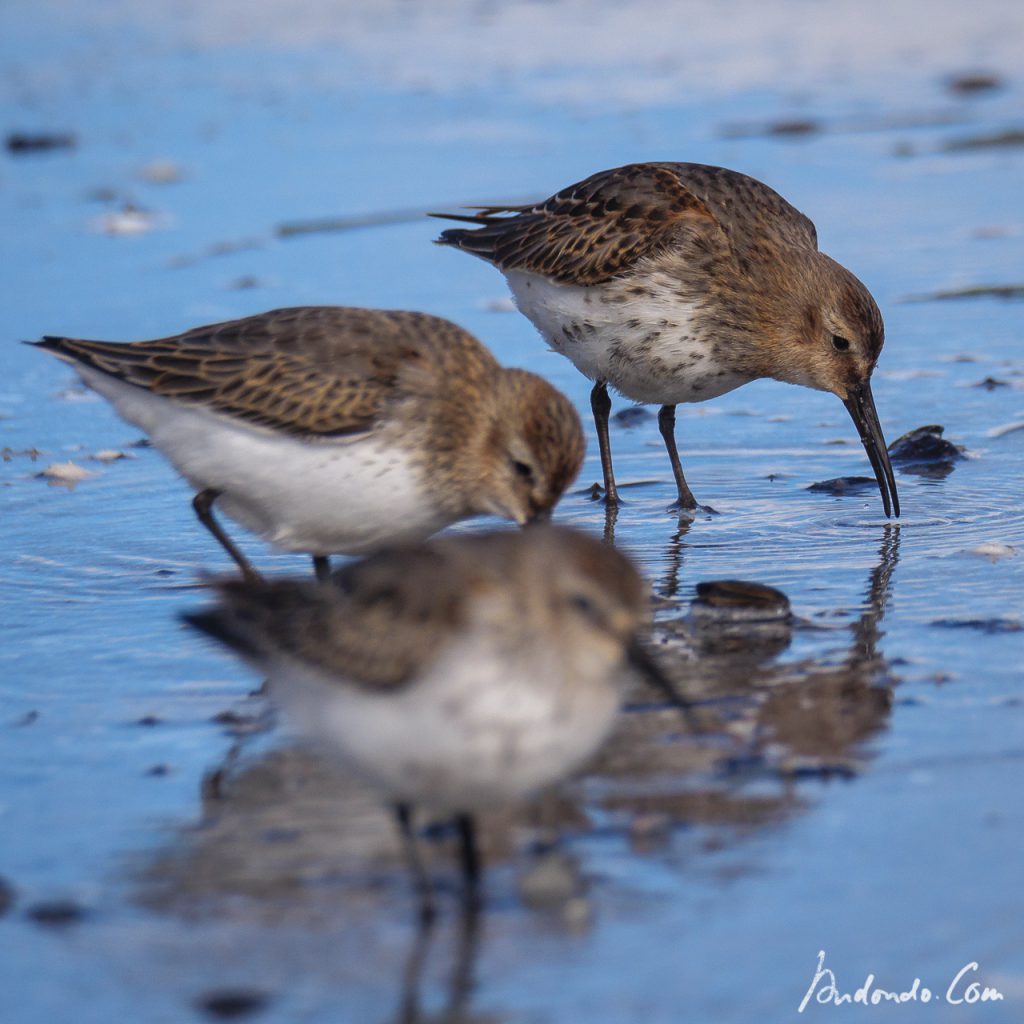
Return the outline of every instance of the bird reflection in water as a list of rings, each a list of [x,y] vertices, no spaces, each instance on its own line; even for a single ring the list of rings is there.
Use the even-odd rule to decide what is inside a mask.
[[[512,859],[527,873],[537,859],[525,851],[564,836],[592,834],[596,826],[624,833],[635,848],[656,851],[667,843],[685,848],[688,833],[676,833],[676,824],[694,825],[717,849],[806,811],[809,792],[798,780],[854,777],[862,768],[865,741],[886,727],[892,707],[892,674],[878,643],[899,557],[899,526],[884,526],[860,615],[848,627],[845,646],[823,659],[779,662],[796,632],[809,627],[793,615],[784,596],[768,587],[719,581],[703,586],[685,618],[660,624],[656,654],[679,688],[696,699],[702,734],[689,735],[675,709],[652,703],[652,695],[637,688],[635,710],[622,715],[612,738],[585,774],[585,786],[575,779],[559,786],[544,800],[484,817],[481,836],[484,855],[491,865]],[[252,747],[218,775],[219,786],[206,786],[201,821],[158,855],[147,869],[141,900],[162,912],[217,915],[220,905],[266,920],[347,922],[347,928],[402,916],[395,904],[405,889],[401,853],[387,817],[366,787],[306,751],[278,747],[267,752],[265,742],[253,738]],[[453,945],[455,967],[447,996],[453,1013],[466,1010],[480,941],[479,919],[458,920]],[[399,1021],[421,1021],[421,981],[439,949],[441,933],[417,932],[405,967]],[[451,868],[445,838],[425,850],[441,873]],[[493,897],[496,903],[527,902],[508,893]],[[495,888],[510,886],[508,875],[497,873]]]

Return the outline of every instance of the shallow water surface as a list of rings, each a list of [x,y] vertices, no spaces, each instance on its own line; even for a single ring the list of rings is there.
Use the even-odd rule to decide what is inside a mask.
[[[2,131],[74,133],[74,147],[0,154],[1,263],[4,275],[0,425],[2,461],[0,878],[0,1019],[17,1023],[210,1020],[233,1012],[266,1021],[477,1019],[534,1022],[781,1021],[855,1013],[902,1021],[1018,1022],[1024,1009],[1024,703],[1024,366],[1019,299],[1011,298],[1024,257],[1023,150],[1012,145],[1024,87],[1018,64],[1024,21],[1015,4],[834,4],[827,22],[780,3],[771,22],[747,0],[724,22],[712,4],[581,4],[310,4],[94,5],[15,1],[0,16]],[[419,211],[545,195],[597,169],[645,158],[727,164],[767,180],[816,221],[822,247],[868,283],[886,316],[888,341],[873,386],[887,438],[936,422],[967,455],[945,475],[898,471],[903,518],[887,522],[874,489],[837,496],[807,490],[814,482],[871,473],[851,423],[836,398],[765,381],[679,413],[678,443],[693,491],[718,512],[685,523],[667,509],[675,494],[653,414],[616,420],[612,441],[625,504],[613,522],[589,493],[600,474],[591,426],[587,466],[557,518],[612,537],[639,561],[658,599],[655,638],[667,667],[698,703],[706,732],[692,737],[642,692],[591,769],[539,803],[486,821],[488,911],[472,932],[447,915],[429,942],[419,937],[388,817],[355,782],[285,742],[272,727],[252,675],[179,625],[177,614],[204,601],[198,574],[228,566],[192,516],[186,485],[62,365],[17,343],[48,333],[129,340],[280,306],[316,302],[424,309],[463,323],[508,363],[542,372],[587,410],[589,385],[510,309],[501,275],[477,260],[429,245],[439,228]],[[788,595],[793,617],[733,636],[689,611],[698,581],[740,578],[771,585]],[[822,949],[842,992],[875,975],[877,986],[904,992],[919,977],[936,998],[852,1011],[813,1003],[798,1014]],[[971,1006],[946,1001],[947,985],[969,963],[1005,999]],[[245,551],[268,572],[307,572],[307,563],[245,538]],[[71,460],[91,474],[71,487],[38,478],[46,466]],[[990,70],[995,88],[950,88],[950,75]],[[430,843],[435,872],[452,884],[449,843]],[[1003,134],[1004,146],[963,147],[959,140]],[[348,230],[294,230],[326,217]],[[935,301],[927,296],[980,288],[985,294]]]

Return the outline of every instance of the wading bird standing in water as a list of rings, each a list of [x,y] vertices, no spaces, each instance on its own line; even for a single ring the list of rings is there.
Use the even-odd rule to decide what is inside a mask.
[[[327,578],[331,553],[361,554],[390,543],[424,538],[459,519],[491,513],[522,525],[549,513],[580,470],[585,444],[579,417],[569,400],[536,374],[502,367],[475,337],[451,322],[421,313],[334,307],[298,307],[197,328],[173,337],[126,344],[47,337],[36,344],[73,365],[85,383],[109,400],[121,417],[141,428],[197,491],[193,504],[198,517],[250,579],[258,575],[212,515],[214,502],[235,520],[282,549],[311,553],[318,577]]]
[[[609,385],[636,402],[660,404],[659,426],[673,468],[680,509],[693,511],[698,505],[684,477],[674,438],[676,404],[711,399],[758,378],[769,378],[832,392],[843,401],[856,426],[876,476],[886,514],[900,514],[895,479],[873,401],[870,378],[884,342],[883,320],[870,292],[853,274],[818,250],[815,225],[768,186],[743,174],[723,168],[687,163],[641,163],[600,172],[535,205],[479,207],[472,215],[435,214],[477,226],[443,231],[437,242],[469,252],[497,266],[504,273],[518,306],[551,345],[594,382],[591,401],[599,441],[606,501],[618,504],[608,433]]]

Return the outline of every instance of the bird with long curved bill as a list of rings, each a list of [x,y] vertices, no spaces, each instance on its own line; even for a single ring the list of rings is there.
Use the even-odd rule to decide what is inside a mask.
[[[445,230],[437,241],[485,259],[503,271],[518,306],[551,345],[594,382],[590,398],[599,443],[606,503],[618,504],[609,437],[610,386],[634,402],[660,405],[659,426],[675,477],[678,509],[691,512],[699,506],[684,476],[675,441],[676,405],[712,399],[755,379],[770,378],[835,393],[848,407],[875,472],[886,516],[901,512],[895,480],[872,397],[869,381],[885,340],[882,317],[868,289],[853,274],[818,249],[815,225],[770,187],[742,173],[714,166],[668,162],[635,164],[597,173],[533,205],[476,207],[471,214],[433,214],[475,226]]]

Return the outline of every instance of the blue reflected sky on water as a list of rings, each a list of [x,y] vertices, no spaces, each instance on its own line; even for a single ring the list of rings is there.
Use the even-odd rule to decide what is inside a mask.
[[[0,601],[7,640],[0,652],[0,873],[19,889],[20,903],[0,924],[0,987],[20,1022],[100,1019],[179,1020],[191,994],[227,974],[240,982],[262,979],[283,994],[265,1019],[385,1018],[407,937],[401,909],[362,938],[380,955],[378,972],[322,963],[324,943],[352,951],[343,921],[316,931],[209,922],[198,928],[135,907],[125,875],[196,816],[198,780],[230,743],[211,717],[248,693],[253,679],[182,631],[175,614],[199,602],[196,572],[224,565],[190,514],[187,489],[98,398],[76,392],[71,372],[16,342],[48,333],[130,339],[283,305],[320,302],[424,309],[456,320],[485,340],[503,361],[541,371],[586,409],[589,386],[566,361],[546,352],[523,317],[492,308],[507,292],[492,267],[429,245],[440,225],[424,220],[343,233],[277,237],[282,222],[545,195],[593,170],[638,159],[675,158],[728,164],[765,179],[816,220],[822,247],[868,282],[886,315],[888,339],[874,389],[887,438],[935,421],[971,456],[942,481],[899,475],[905,513],[881,649],[901,683],[887,729],[869,741],[867,768],[852,783],[800,783],[806,813],[711,853],[698,849],[684,830],[666,854],[639,858],[614,831],[573,841],[595,883],[596,926],[573,938],[512,907],[498,908],[490,925],[474,1005],[513,1020],[680,1020],[680,1005],[702,1020],[790,1019],[822,947],[853,988],[870,970],[894,984],[932,983],[978,959],[1011,1002],[977,1011],[977,1021],[1017,1020],[1024,991],[1020,943],[1024,718],[1020,711],[1024,433],[992,434],[1024,416],[1020,304],[995,300],[907,303],[906,296],[977,283],[1018,283],[1024,247],[1020,149],[942,153],[945,141],[1019,125],[1021,79],[988,98],[955,99],[942,87],[942,74],[985,62],[984,33],[965,43],[961,63],[900,66],[893,93],[868,72],[812,87],[819,66],[794,62],[794,86],[727,77],[704,88],[680,71],[677,98],[586,101],[585,87],[602,76],[574,53],[564,73],[526,62],[468,85],[462,75],[415,78],[416,65],[388,63],[385,23],[346,43],[295,38],[283,49],[256,28],[231,47],[196,13],[138,15],[116,6],[94,19],[82,5],[14,4],[4,18],[1,129],[74,130],[80,143],[73,152],[0,160],[0,259],[4,280],[0,444],[16,454],[4,466]],[[722,512],[681,536],[666,507],[673,492],[653,417],[612,437],[621,478],[655,482],[630,490],[615,534],[659,587],[675,576],[684,602],[699,579],[741,576],[781,586],[801,617],[835,629],[799,633],[786,658],[836,658],[858,613],[884,536],[877,496],[833,498],[804,491],[812,481],[869,471],[845,412],[833,397],[762,382],[680,413],[679,443],[695,493]],[[36,928],[19,914],[33,900],[69,895],[94,908],[94,919],[62,935]],[[875,130],[829,130],[800,140],[729,136],[729,127],[799,115],[839,127],[874,122]],[[91,226],[128,200],[157,213],[163,225],[137,237],[108,237]],[[69,491],[33,478],[41,467],[71,457],[98,474]],[[600,531],[601,509],[576,492],[561,509],[563,519]],[[140,169],[159,157],[181,165],[184,181],[160,186],[140,179]],[[883,130],[880,120],[938,112],[953,124]],[[274,572],[307,568],[252,541],[245,549]],[[962,1009],[903,1007],[898,1019],[968,1020]],[[124,449],[132,458],[100,465],[88,457],[102,448]],[[397,55],[413,30],[394,23]],[[599,476],[592,450],[580,486]],[[1007,383],[991,391],[972,386],[989,376]],[[977,8],[998,27],[999,4]]]

